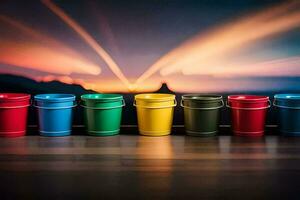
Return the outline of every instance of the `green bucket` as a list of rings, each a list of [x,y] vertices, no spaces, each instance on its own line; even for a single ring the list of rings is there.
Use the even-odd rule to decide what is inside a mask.
[[[208,95],[192,94],[182,95],[181,105],[184,109],[184,120],[186,132],[188,135],[195,136],[215,136],[218,131],[220,114],[220,110],[224,105],[222,96],[218,95]]]
[[[122,107],[126,105],[122,95],[116,94],[86,94],[81,96],[82,101],[81,105],[84,109],[84,121],[87,131],[89,135],[98,136],[109,136],[119,134],[120,130],[121,119],[122,113]]]

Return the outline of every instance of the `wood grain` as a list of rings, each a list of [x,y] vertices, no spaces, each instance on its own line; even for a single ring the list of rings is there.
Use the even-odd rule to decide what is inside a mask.
[[[139,199],[272,199],[299,199],[298,191],[300,184],[300,138],[293,138],[270,135],[262,138],[243,138],[225,135],[211,138],[201,138],[176,135],[161,137],[145,137],[132,134],[109,137],[94,137],[75,135],[77,136],[51,138],[36,136],[30,136],[18,138],[0,139],[0,161],[1,199]]]

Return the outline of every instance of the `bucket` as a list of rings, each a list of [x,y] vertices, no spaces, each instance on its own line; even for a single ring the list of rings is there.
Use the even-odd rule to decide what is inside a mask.
[[[277,113],[278,127],[281,133],[288,136],[300,136],[300,94],[277,94],[274,96],[274,100],[273,104],[277,109],[276,108]]]
[[[71,94],[41,94],[34,96],[34,106],[37,108],[39,125],[39,131],[41,135],[46,136],[66,136],[71,134],[72,124],[72,119],[73,107],[76,107],[75,95]]]
[[[195,136],[215,136],[218,131],[220,114],[220,110],[224,105],[223,101],[222,96],[218,95],[208,95],[192,94],[182,95],[181,105],[184,109],[184,118],[185,130],[188,135]]]
[[[29,94],[17,93],[0,93],[0,136],[3,137],[13,137],[24,136],[26,133],[26,129],[28,112],[28,108],[30,105],[30,96]]]
[[[244,136],[261,136],[264,134],[265,122],[267,110],[270,106],[269,96],[244,95],[229,95],[228,98],[228,102],[227,107],[231,108],[232,131],[235,135]]]
[[[126,105],[122,95],[116,94],[86,94],[81,96],[82,101],[81,106],[84,107],[84,119],[86,128],[89,135],[98,136],[109,136],[119,134],[122,115],[122,107]]]
[[[149,93],[147,94],[141,94],[135,95],[134,106],[136,106],[138,122],[139,133],[142,135],[151,136],[158,136],[169,135],[171,132],[172,123],[173,119],[174,108],[177,104],[175,99],[175,95],[171,94]]]

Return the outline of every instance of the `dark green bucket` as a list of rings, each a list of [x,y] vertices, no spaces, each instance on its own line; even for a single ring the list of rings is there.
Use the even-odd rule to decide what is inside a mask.
[[[208,95],[192,94],[182,95],[181,105],[184,109],[184,118],[186,133],[192,136],[215,136],[218,131],[220,114],[220,110],[224,105],[223,101],[222,96],[218,95]]]
[[[122,112],[122,107],[125,106],[125,103],[122,95],[116,94],[86,94],[81,96],[82,101],[81,106],[84,107],[84,119],[86,128],[89,135],[98,136],[109,136],[118,134],[120,132],[120,128]]]

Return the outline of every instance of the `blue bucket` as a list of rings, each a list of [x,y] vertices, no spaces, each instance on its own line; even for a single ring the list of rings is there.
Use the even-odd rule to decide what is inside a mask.
[[[39,125],[39,131],[41,135],[46,136],[66,136],[71,134],[72,120],[72,113],[73,109],[72,108],[76,106],[75,95],[71,94],[41,94],[34,96],[34,105],[37,109],[38,113]]]
[[[276,94],[274,97],[274,101],[273,105],[277,108],[277,113],[278,127],[281,133],[288,136],[300,136],[300,94]]]

